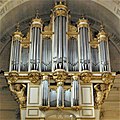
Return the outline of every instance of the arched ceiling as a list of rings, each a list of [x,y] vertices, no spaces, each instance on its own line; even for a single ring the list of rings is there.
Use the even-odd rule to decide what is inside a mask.
[[[19,22],[21,26],[21,31],[24,33],[26,33],[27,28],[28,30],[29,23],[34,16],[36,9],[40,9],[39,10],[40,17],[44,20],[42,21],[47,21],[51,18],[49,17],[50,15],[51,9],[53,8],[55,0],[1,0],[0,3],[0,34],[1,32],[0,39],[0,54],[4,51],[5,47],[10,43],[11,39],[10,37],[13,31],[15,31],[15,25]],[[68,8],[70,9],[70,12],[72,17],[72,21],[77,21],[81,15],[81,14],[85,14],[85,15],[89,20],[92,27],[94,29],[98,31],[100,23],[102,20],[106,28],[106,30],[110,36],[110,41],[116,49],[116,51],[120,53],[120,7],[120,1],[118,0],[66,0]]]

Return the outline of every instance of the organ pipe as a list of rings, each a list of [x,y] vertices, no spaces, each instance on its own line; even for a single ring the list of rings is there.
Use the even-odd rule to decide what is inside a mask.
[[[53,62],[52,70],[54,71],[56,69],[63,69],[67,70],[68,69],[67,62],[67,41],[66,37],[67,27],[67,22],[68,12],[67,7],[60,2],[60,4],[56,5],[53,10],[53,17],[54,15],[53,20],[54,18],[53,22],[54,21],[53,27],[54,25],[54,32],[53,30],[54,34],[53,45],[52,44],[53,48],[52,48],[53,50],[51,51],[55,51],[53,53],[53,60],[52,64]]]
[[[42,106],[48,106],[49,104],[49,85],[48,76],[43,76],[42,85]]]
[[[99,42],[98,44],[98,39],[96,38],[93,39],[93,37],[91,37],[90,45],[91,47],[91,55],[92,67],[92,71],[99,71],[100,70],[99,57],[98,58],[99,55],[98,46]]]
[[[68,67],[69,69],[67,70],[72,71],[78,71],[78,43],[77,45],[78,42],[76,38],[70,38],[68,41]]]
[[[50,38],[46,38],[42,40],[42,64],[41,68],[42,66],[41,70],[44,71],[51,71],[52,61],[52,40]]]
[[[77,76],[73,76],[73,80],[71,84],[72,84],[71,91],[71,106],[79,106],[79,88],[78,77]]]
[[[30,56],[29,65],[29,71],[32,70],[36,70],[41,71],[41,59],[42,45],[42,33],[41,35],[42,31],[42,20],[40,19],[36,16],[36,18],[32,20],[32,23],[30,29],[30,44],[31,42],[30,47],[30,51],[31,51],[29,55]]]
[[[108,36],[106,32],[104,30],[104,26],[103,25],[99,26],[102,27],[100,29],[100,33],[99,31],[97,38],[98,36],[99,46],[99,54],[100,68],[100,72],[109,71],[111,71],[110,68],[109,51],[108,44]]]
[[[22,34],[19,30],[19,23],[17,26],[17,31],[15,32],[14,33],[12,37],[11,50],[11,54],[10,67],[9,71],[15,70],[16,71],[20,71],[20,54],[21,48],[20,44],[22,40]]]
[[[89,46],[90,38],[90,32],[89,25],[87,20],[83,18],[84,19],[79,19],[78,24],[78,33],[79,31],[78,38],[78,49],[79,63],[79,71],[86,70],[90,70],[91,72],[91,60],[90,45]]]
[[[58,82],[57,85],[57,107],[62,107],[64,104],[64,95],[63,82]]]

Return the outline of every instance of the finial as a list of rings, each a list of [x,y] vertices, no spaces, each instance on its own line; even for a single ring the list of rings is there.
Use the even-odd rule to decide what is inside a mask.
[[[39,11],[40,10],[36,9],[36,13],[35,17],[38,18],[39,18]]]
[[[16,26],[16,30],[19,31],[20,29],[19,21]]]
[[[62,5],[62,0],[60,0],[59,4]]]
[[[100,30],[103,31],[104,29],[103,21],[101,21]]]
[[[57,2],[55,2],[55,7],[57,4]]]
[[[81,16],[82,19],[85,19],[85,15],[83,13]]]

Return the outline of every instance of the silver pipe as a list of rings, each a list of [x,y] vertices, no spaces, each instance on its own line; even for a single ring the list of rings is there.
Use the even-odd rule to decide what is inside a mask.
[[[35,28],[35,35],[33,40],[34,44],[34,52],[33,50],[34,54],[33,58],[34,64],[33,66],[35,66],[33,68],[35,71],[36,67],[35,57],[36,55],[36,26]]]
[[[31,68],[29,69],[33,69],[34,65],[34,40],[35,32],[35,28],[32,28],[32,34],[31,47],[31,53],[30,51],[31,55],[31,58],[30,56],[31,60],[29,61],[31,61],[30,65],[31,63]]]
[[[81,66],[81,70],[83,70],[83,67],[84,63],[83,65],[84,57],[84,42],[83,38],[84,40],[83,32],[83,28],[80,28],[80,58],[81,62],[80,60]]]
[[[58,86],[57,91],[57,104],[58,108],[60,106],[62,106],[63,102],[62,104],[63,100],[62,102],[63,96],[63,90],[62,86]]]
[[[53,51],[54,55],[52,56],[57,57],[57,46],[58,48],[57,44],[58,38],[57,34],[58,30],[57,32],[58,28],[58,17],[56,17],[55,22],[55,27],[54,25],[55,29],[54,27],[55,31],[54,36],[55,37],[54,42],[54,48],[53,46],[54,52]]]
[[[63,31],[62,35],[63,33],[63,57],[66,58],[67,58],[67,56],[66,49],[67,51],[66,44],[66,17],[63,16],[62,18],[63,20],[62,24],[63,28],[62,27]]]
[[[43,95],[42,93],[43,97],[43,106],[48,106],[48,91],[49,93],[48,86],[48,82],[49,81],[45,80],[43,82],[42,80],[43,88]]]
[[[15,54],[16,51],[15,46],[15,41],[13,41],[13,49],[12,62],[13,62],[12,65],[12,70],[15,70],[15,65],[14,64],[15,60],[15,56],[16,52]]]
[[[44,64],[43,64],[45,60],[43,59],[45,59],[44,54],[45,56],[44,49],[44,44],[45,40],[43,38],[42,45],[42,71],[44,71]]]
[[[18,47],[18,42],[17,44],[18,40],[16,40],[15,43],[15,62],[14,60],[15,64],[14,62],[15,66],[15,69],[13,70],[17,70],[17,58],[18,54],[17,56],[18,52],[18,49],[17,51]]]
[[[89,46],[88,42],[89,44],[88,33],[88,28],[85,28],[86,38],[86,59],[88,62],[90,52],[89,54],[90,51],[89,50]]]
[[[59,16],[59,47],[58,45],[59,49],[58,47],[59,51],[59,58],[62,58],[62,50],[63,52],[62,46],[63,48],[62,43],[62,16]]]
[[[104,59],[104,54],[103,56],[104,50],[102,43],[103,44],[102,42],[104,41],[101,41],[100,46],[100,52],[101,62],[100,60],[101,64],[101,68],[103,72]]]
[[[59,46],[59,17],[57,17],[56,20],[57,20],[56,27],[56,46],[57,56],[56,56],[58,59],[59,52],[59,48],[58,50]]]
[[[80,37],[81,35],[80,41],[81,47],[80,45],[81,49],[81,59],[84,60],[84,42],[83,38],[84,40],[83,32],[83,28],[80,28]]]
[[[86,46],[85,33],[85,28],[83,26],[83,35],[84,47],[84,60],[86,60]]]
[[[36,28],[37,30],[36,45],[36,69],[39,70],[39,69],[40,65],[39,67],[40,59],[40,40],[41,42],[40,37],[40,28]]]
[[[66,33],[67,29],[66,31],[66,24],[67,26],[66,21],[66,17],[63,16],[62,18],[63,20],[62,27],[63,31],[62,35],[63,34],[62,36],[63,40],[62,47],[63,45],[63,52],[62,50],[63,54],[63,68],[65,68],[67,71],[68,67],[67,56],[67,48],[68,50],[67,46]],[[66,62],[65,64],[64,62],[65,60]]]
[[[46,42],[45,49],[45,59],[46,57],[45,61],[46,65],[48,62],[48,58],[49,60],[48,56],[48,52],[47,54],[48,48],[48,40],[46,40],[45,44]],[[47,66],[45,66],[45,70],[47,70]],[[47,37],[47,39],[48,39],[48,38]]]

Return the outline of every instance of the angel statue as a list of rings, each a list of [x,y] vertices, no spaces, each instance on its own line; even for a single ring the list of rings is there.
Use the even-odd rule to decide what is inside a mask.
[[[96,94],[95,99],[96,107],[101,108],[101,106],[107,98],[111,88],[113,84],[112,83],[108,84],[102,84],[104,83],[100,84],[96,84],[94,87],[95,91],[96,89]]]
[[[13,86],[10,82],[9,84],[9,87],[11,92],[12,92],[16,95],[17,101],[19,104],[20,102],[20,106],[23,107],[25,106],[26,100],[25,91],[26,85],[24,84],[18,84],[18,83],[14,85]]]

